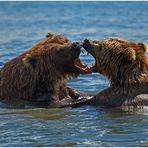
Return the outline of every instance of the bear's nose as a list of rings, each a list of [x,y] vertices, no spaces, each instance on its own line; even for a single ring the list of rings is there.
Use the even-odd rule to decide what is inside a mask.
[[[74,48],[81,48],[83,46],[78,42],[73,42],[72,45]]]
[[[93,44],[93,41],[88,39],[85,39],[84,42],[84,44]]]
[[[89,40],[87,39],[84,40],[85,43],[89,43]]]

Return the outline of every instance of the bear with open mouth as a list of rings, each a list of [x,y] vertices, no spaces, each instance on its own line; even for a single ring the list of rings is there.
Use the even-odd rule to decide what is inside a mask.
[[[89,103],[95,105],[99,105],[115,107],[130,106],[134,107],[143,106],[148,106],[148,58],[146,54],[147,46],[145,43],[139,42],[132,42],[118,38],[108,38],[101,41],[90,41],[92,40],[85,39],[83,46],[85,50],[93,56],[95,60],[95,63],[93,67],[91,67],[92,71],[100,73],[106,77],[110,82],[110,86],[97,94]]]
[[[18,108],[24,107],[26,105],[30,105],[42,107],[61,107],[65,105],[61,100],[69,98],[69,104],[83,94],[77,93],[67,86],[66,80],[70,77],[74,78],[82,74],[91,73],[90,69],[87,65],[83,65],[79,57],[81,52],[82,44],[78,42],[71,43],[65,36],[61,35],[56,35],[52,33],[47,33],[46,38],[38,42],[32,47],[28,50],[22,54],[6,63],[0,71],[0,100],[4,103],[8,105],[9,107],[14,106]]]

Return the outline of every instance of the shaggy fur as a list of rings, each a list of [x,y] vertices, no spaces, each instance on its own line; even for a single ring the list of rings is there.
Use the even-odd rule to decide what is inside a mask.
[[[147,45],[143,43],[135,42],[129,42],[129,41],[117,38],[108,38],[102,41],[91,41],[86,39],[83,46],[88,52],[94,56],[95,60],[95,66],[92,68],[94,72],[98,72],[102,74],[107,77],[107,78],[110,82],[110,87],[104,90],[99,93],[94,97],[93,104],[99,105],[112,106],[143,106],[143,105],[147,106],[148,104],[148,58],[146,54],[145,54],[147,47]]]
[[[0,99],[10,104],[15,100],[19,103],[19,100],[25,100],[31,102],[39,102],[39,104],[43,103],[43,104],[48,106],[52,102],[56,103],[60,100],[64,98],[69,97],[69,93],[67,88],[66,77],[78,77],[79,73],[78,69],[74,66],[74,62],[75,58],[79,57],[81,47],[76,45],[72,43],[66,38],[62,35],[55,35],[51,33],[48,33],[45,39],[37,43],[30,49],[21,55],[13,59],[4,65],[4,66],[0,71]]]

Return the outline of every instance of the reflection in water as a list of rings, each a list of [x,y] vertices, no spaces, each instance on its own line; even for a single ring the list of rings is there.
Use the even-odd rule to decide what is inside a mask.
[[[64,118],[66,114],[67,115],[69,114],[63,109],[45,109],[39,108],[37,109],[11,109],[13,110],[4,109],[0,110],[0,115],[22,115],[20,114],[24,115],[22,114],[29,116],[31,116],[33,118],[45,120],[59,120]]]
[[[73,41],[81,41],[87,38],[101,40],[104,38],[112,36],[116,36],[133,41],[137,41],[148,42],[147,32],[148,16],[148,2],[66,2],[0,2],[0,36],[0,68],[8,61],[20,54],[30,47],[44,36],[48,31],[52,31],[58,34],[64,34]],[[77,108],[55,109],[30,109],[26,110],[8,109],[0,108],[0,146],[80,146],[148,146],[148,118],[146,108],[142,111],[139,110],[134,112],[128,109],[123,110],[119,109],[104,108],[98,107],[85,106]],[[108,82],[102,75],[95,73],[92,74],[82,75],[77,79],[70,80],[69,85],[78,90],[92,93],[96,93],[108,86]],[[94,63],[93,57],[82,53],[81,58],[83,62],[89,64]]]
[[[140,115],[133,112],[129,113],[118,109],[110,109],[97,107],[83,106],[84,107],[69,109],[71,108],[63,109],[40,109],[18,110],[11,110],[1,109],[0,120],[1,120],[0,127],[0,137],[1,135],[0,143],[5,146],[11,145],[18,146],[29,146],[30,144],[34,146],[71,146],[85,146],[83,145],[92,146],[114,146],[118,145],[125,146],[131,145],[138,146],[146,146],[147,124],[148,120],[146,115]]]

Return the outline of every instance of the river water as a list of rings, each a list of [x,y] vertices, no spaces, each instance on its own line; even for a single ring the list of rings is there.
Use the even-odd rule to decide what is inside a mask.
[[[63,34],[73,41],[82,41],[86,38],[100,40],[107,37],[116,36],[133,41],[139,41],[148,42],[148,2],[0,2],[0,68],[6,62],[17,56],[29,48],[35,43],[43,38],[48,31],[54,32],[57,34]],[[87,106],[83,106],[78,108],[52,109],[27,109],[29,110],[6,109],[0,108],[0,146],[148,146],[148,109],[140,111],[125,111],[117,109]],[[96,93],[107,87],[109,83],[101,74],[89,74],[87,75],[81,75],[78,79],[70,80],[68,82],[70,86],[78,90]],[[82,53],[81,58],[84,63],[90,64],[94,62],[93,58]]]

